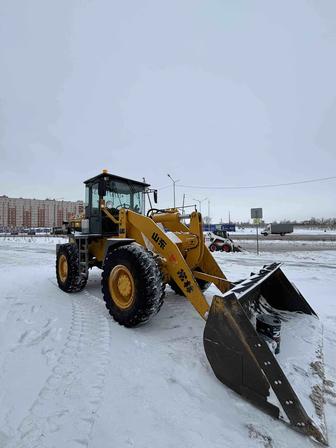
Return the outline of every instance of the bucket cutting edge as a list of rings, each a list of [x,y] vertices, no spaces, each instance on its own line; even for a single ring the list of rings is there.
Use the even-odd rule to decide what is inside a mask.
[[[279,263],[263,267],[258,274],[253,274],[247,279],[239,282],[223,296],[214,296],[204,331],[204,347],[206,355],[215,374],[220,381],[247,399],[267,413],[288,423],[295,429],[313,438],[320,443],[328,445],[323,409],[323,383],[324,377],[322,351],[322,333],[321,326],[316,314],[295,286],[289,281],[280,268]],[[256,331],[256,319],[264,314],[272,316],[281,321],[281,353],[277,356],[271,345],[264,336]],[[297,342],[297,349],[292,345]]]

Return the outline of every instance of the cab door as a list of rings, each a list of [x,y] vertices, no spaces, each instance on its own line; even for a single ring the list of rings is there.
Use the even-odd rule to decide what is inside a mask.
[[[102,221],[101,212],[99,206],[99,190],[98,186],[99,186],[98,182],[97,182],[92,185],[89,202],[90,214],[90,233],[101,234],[102,232]]]

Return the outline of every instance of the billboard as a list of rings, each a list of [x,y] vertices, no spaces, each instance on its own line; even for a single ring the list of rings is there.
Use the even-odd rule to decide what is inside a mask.
[[[229,232],[235,232],[236,230],[236,225],[233,223],[222,223],[220,224],[204,224],[203,227],[204,230],[207,231],[221,230]]]

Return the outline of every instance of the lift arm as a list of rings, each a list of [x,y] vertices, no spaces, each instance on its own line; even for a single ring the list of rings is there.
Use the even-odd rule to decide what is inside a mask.
[[[171,279],[175,281],[185,296],[192,304],[199,314],[206,320],[209,310],[209,306],[197,282],[195,277],[217,284],[222,292],[227,291],[232,285],[226,280],[224,275],[211,255],[214,262],[213,270],[221,276],[216,278],[211,273],[205,272],[206,276],[201,278],[202,274],[192,270],[195,266],[196,259],[202,267],[203,263],[204,252],[209,251],[204,245],[203,234],[194,235],[189,233],[190,236],[196,236],[195,248],[189,248],[186,252],[186,257],[183,256],[185,246],[182,232],[179,239],[179,232],[174,232],[174,237],[165,232],[162,225],[152,219],[129,210],[126,211],[125,216],[126,223],[121,223],[121,226],[126,228],[127,236],[161,256],[164,260],[166,269]],[[181,230],[187,229],[190,233],[189,227],[182,225]],[[192,269],[188,263],[188,259],[192,260]],[[206,265],[210,265],[208,259]],[[194,250],[195,257],[192,256]]]

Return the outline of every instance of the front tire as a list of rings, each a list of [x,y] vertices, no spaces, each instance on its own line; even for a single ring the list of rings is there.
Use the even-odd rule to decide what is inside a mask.
[[[164,286],[161,272],[152,254],[141,246],[137,244],[129,244],[110,251],[105,258],[101,281],[103,297],[107,308],[110,314],[118,323],[127,327],[133,327],[148,321],[151,317],[158,313],[163,303],[164,293]]]
[[[64,292],[71,293],[78,292],[85,288],[87,282],[87,278],[80,275],[79,270],[79,256],[77,246],[74,244],[69,243],[65,244],[62,244],[59,248],[56,259],[56,274],[58,285]]]

